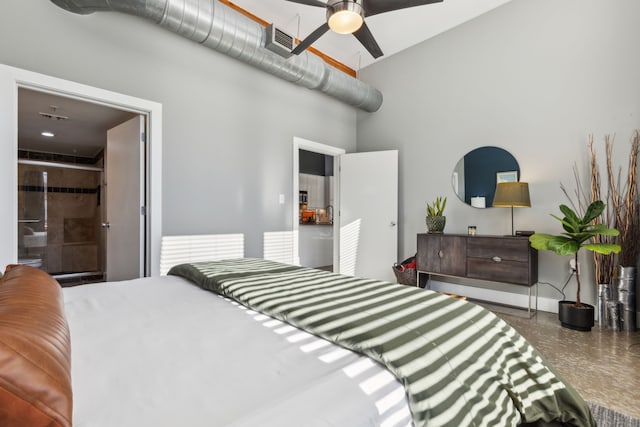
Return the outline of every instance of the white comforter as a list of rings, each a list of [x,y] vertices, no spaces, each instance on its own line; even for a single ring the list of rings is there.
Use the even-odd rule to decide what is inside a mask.
[[[272,319],[252,312],[173,275],[129,281],[85,285],[64,289],[65,308],[71,332],[74,427],[190,427],[253,426],[258,427],[345,426],[411,426],[411,419],[402,385],[386,369],[363,357]]]

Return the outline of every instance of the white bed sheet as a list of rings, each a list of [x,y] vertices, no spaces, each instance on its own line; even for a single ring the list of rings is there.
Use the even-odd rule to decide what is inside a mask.
[[[279,427],[324,426],[406,426],[412,423],[403,387],[386,369],[366,358],[238,305],[173,275],[127,281],[85,285],[64,289],[65,309],[71,333],[74,427],[215,426],[275,426]]]

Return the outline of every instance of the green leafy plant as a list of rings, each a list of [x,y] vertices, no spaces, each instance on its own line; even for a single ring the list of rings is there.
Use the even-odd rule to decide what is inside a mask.
[[[579,217],[576,212],[564,204],[559,207],[564,217],[560,217],[552,214],[551,216],[561,222],[564,230],[560,235],[553,235],[541,233],[534,233],[529,239],[533,248],[540,250],[549,250],[561,256],[574,255],[575,259],[577,288],[576,295],[576,307],[582,306],[580,298],[581,285],[579,275],[578,253],[581,248],[604,255],[620,252],[621,248],[619,244],[605,243],[594,241],[595,236],[619,236],[619,231],[614,228],[609,228],[604,224],[594,222],[601,214],[605,208],[604,202],[598,200],[591,203],[587,208],[583,217]]]
[[[443,215],[447,200],[448,198],[439,196],[433,203],[427,205],[427,216],[431,217],[442,216]]]

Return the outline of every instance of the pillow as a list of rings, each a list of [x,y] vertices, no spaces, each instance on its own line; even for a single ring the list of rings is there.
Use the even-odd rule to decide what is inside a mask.
[[[69,331],[63,309],[63,299],[59,283],[48,274],[36,268],[22,265],[9,265],[0,281],[0,427],[38,427],[42,426],[61,427],[70,427],[72,423],[72,398],[70,364],[70,340]]]

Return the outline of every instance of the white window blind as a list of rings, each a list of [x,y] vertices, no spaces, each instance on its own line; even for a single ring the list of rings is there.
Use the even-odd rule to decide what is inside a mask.
[[[175,265],[188,262],[211,261],[244,257],[244,235],[241,233],[237,234],[188,235],[178,236],[163,236],[161,246],[160,274],[165,275]]]

